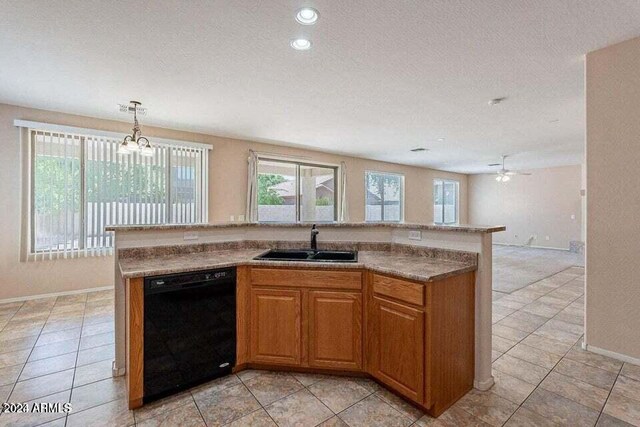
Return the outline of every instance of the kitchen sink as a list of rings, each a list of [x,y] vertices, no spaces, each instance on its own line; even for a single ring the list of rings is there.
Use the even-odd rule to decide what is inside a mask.
[[[330,251],[296,250],[270,250],[254,258],[256,260],[290,261],[321,262],[357,262],[357,251]]]

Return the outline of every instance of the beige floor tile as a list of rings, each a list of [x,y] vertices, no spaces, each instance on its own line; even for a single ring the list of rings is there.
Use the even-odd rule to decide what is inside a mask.
[[[129,410],[126,399],[121,399],[98,406],[93,407],[87,410],[69,415],[67,419],[67,427],[85,427],[89,426],[94,427],[125,427],[134,425],[135,423],[133,415],[133,411]]]
[[[78,412],[113,401],[126,398],[126,387],[124,377],[110,378],[82,386],[72,388],[71,401],[74,412]]]
[[[492,329],[492,334],[504,338],[516,341],[520,341],[528,336],[530,334],[527,332],[521,331],[517,329],[512,328],[502,325],[494,325]]]
[[[498,351],[502,353],[506,353],[514,346],[518,343],[518,341],[507,339],[493,334],[492,339],[492,349]]]
[[[10,352],[4,353],[0,353],[0,368],[4,368],[10,366],[17,365],[21,365],[25,363],[31,351],[29,348],[25,350],[21,350]]]
[[[623,376],[619,376],[616,381],[613,390],[615,392],[623,395],[629,398],[634,399],[640,401],[640,382],[630,378]]]
[[[100,362],[82,366],[76,368],[76,372],[74,380],[74,387],[78,387],[90,383],[112,377],[112,360],[108,359]]]
[[[206,427],[204,420],[194,402],[193,401],[172,410],[167,411],[156,417],[145,420],[141,422],[137,422],[135,426],[144,427],[170,427],[174,426],[187,427]]]
[[[486,427],[491,425],[473,416],[473,415],[456,405],[453,405],[428,426],[441,427]]]
[[[315,383],[308,387],[309,391],[334,412],[338,413],[350,406],[370,395],[370,392],[347,378],[330,378]]]
[[[238,372],[237,375],[238,378],[243,381],[247,380],[247,381],[259,375],[261,375],[270,371],[261,370],[249,369],[245,369],[245,370]]]
[[[599,416],[599,412],[579,404],[571,400],[538,387],[523,404],[524,407],[544,416],[551,421],[559,425],[575,427],[582,426],[594,426]]]
[[[518,405],[491,392],[482,392],[474,389],[468,393],[455,404],[476,417],[489,424],[497,427],[502,426],[513,413],[518,409]]]
[[[611,390],[616,379],[617,374],[607,371],[587,365],[565,358],[558,363],[558,364],[553,370],[564,375],[569,376],[603,389],[607,390]]]
[[[584,364],[602,369],[618,374],[622,368],[623,362],[604,356],[584,350],[578,347],[579,343],[571,349],[566,355],[567,358]]]
[[[0,354],[21,350],[28,349],[30,350],[34,345],[38,338],[38,336],[31,336],[27,337],[10,340],[0,342]]]
[[[337,415],[351,427],[366,427],[375,426],[406,427],[413,423],[411,420],[403,416],[397,411],[385,402],[373,394]]]
[[[493,374],[494,378],[494,386],[489,390],[492,392],[500,396],[517,404],[520,404],[525,401],[528,396],[532,393],[536,386],[525,381],[504,373],[500,371],[494,370]]]
[[[12,413],[5,413],[0,416],[0,425],[5,426],[40,426],[51,421],[61,419],[64,421],[67,414],[61,407],[61,412],[48,412]],[[23,401],[29,404],[29,407],[36,403],[56,403],[63,404],[69,402],[70,390],[65,391],[49,395],[44,398],[40,398],[28,401]],[[13,402],[18,402],[14,400],[10,400]]]
[[[517,311],[498,322],[496,325],[505,326],[515,329],[531,333],[537,329],[548,319],[543,317],[528,313]]]
[[[295,378],[287,373],[269,372],[250,379],[247,381],[243,381],[247,387],[260,403],[264,406],[291,394],[303,388],[302,384],[298,382]]]
[[[514,357],[527,361],[534,364],[551,370],[560,360],[561,356],[521,343],[513,347],[507,354]]]
[[[337,416],[333,416],[333,417],[325,421],[318,425],[318,427],[350,427],[344,421]],[[419,426],[416,421],[416,426]]]
[[[95,347],[113,344],[115,340],[115,336],[113,331],[94,335],[83,336],[80,340],[80,350],[84,350]]]
[[[552,326],[544,325],[534,331],[534,334],[547,338],[552,339],[573,345],[580,339],[581,334],[576,334],[562,330]]]
[[[87,298],[87,293],[83,293],[79,294],[74,294],[59,296],[56,299],[55,306],[62,305],[82,303],[85,303]]]
[[[202,390],[196,393],[193,393],[193,397],[208,426],[218,426],[227,424],[248,414],[255,411],[260,408],[260,404],[243,384],[238,384],[221,390]]]
[[[91,292],[87,293],[87,297],[86,301],[89,302],[107,299],[113,299],[114,297],[114,290],[112,289],[108,289],[110,290],[106,290]]]
[[[420,418],[424,415],[423,411],[417,408],[395,394],[390,391],[383,388],[377,392],[376,391],[376,396],[380,398],[396,410],[402,415],[412,421],[415,421]]]
[[[633,427],[633,425],[625,422],[609,415],[604,413],[602,413],[595,427]]]
[[[581,326],[585,325],[584,324],[584,317],[581,315],[575,315],[567,312],[563,310],[563,311],[560,312],[552,319],[559,320],[569,323],[575,324]]]
[[[419,419],[413,424],[412,423],[412,427],[422,427],[431,426],[436,420],[436,418],[434,418],[427,414],[424,415],[424,416]]]
[[[48,321],[45,325],[42,331],[43,334],[55,332],[70,329],[80,328],[83,322],[81,318],[80,319],[60,320]]]
[[[512,416],[505,425],[507,427],[557,427],[557,425],[546,417],[528,409],[521,406]]]
[[[15,365],[4,368],[0,368],[0,386],[11,384],[14,384],[17,380],[24,365]]]
[[[640,426],[640,400],[632,399],[622,394],[618,390],[613,390],[604,408],[604,413],[621,420],[636,426]]]
[[[556,372],[551,372],[539,386],[546,390],[557,394],[600,412],[602,409],[609,394],[608,391],[568,376],[563,375]]]
[[[78,349],[79,339],[73,339],[71,340],[63,341],[50,344],[44,346],[34,347],[34,348],[29,357],[28,361],[33,361],[47,358],[69,353],[76,353]]]
[[[257,410],[234,421],[227,426],[231,427],[277,427],[277,425],[267,413],[263,408]]]
[[[621,376],[622,375],[635,380],[640,381],[640,366],[631,364],[629,363],[624,363],[624,365],[621,372]]]
[[[584,332],[584,328],[580,325],[573,324],[556,319],[550,319],[545,326],[557,329],[577,335],[581,336]]]
[[[562,356],[563,356],[572,348],[572,344],[562,342],[537,335],[531,335],[528,336],[520,342],[531,347],[539,349]]]
[[[367,378],[357,377],[350,377],[351,380],[367,390],[372,393],[374,393],[385,389],[381,386],[376,382],[372,380]]]
[[[82,337],[101,334],[109,333],[114,331],[115,326],[114,322],[109,321],[107,322],[98,323],[94,324],[86,325],[82,328]]]
[[[115,357],[115,344],[111,344],[103,346],[90,348],[91,349],[82,350],[78,352],[77,366],[81,366],[90,364],[105,360],[113,360]]]
[[[492,363],[500,357],[501,357],[503,353],[499,352],[495,350],[492,350]]]
[[[523,380],[531,384],[536,385],[540,383],[544,377],[548,374],[549,370],[517,358],[505,354],[492,364],[494,369]]]
[[[302,373],[292,373],[293,377],[306,387],[307,387],[320,381],[327,379],[334,378],[333,376],[320,374]]]
[[[43,334],[40,335],[35,345],[36,347],[39,346],[80,338],[80,328],[73,328],[75,329],[70,329]]]
[[[85,315],[83,322],[83,326],[102,323],[109,322],[114,322],[114,314],[112,313],[108,313],[106,314],[101,314]]]
[[[506,308],[510,308],[514,310],[519,310],[530,302],[528,299],[524,299],[512,296],[513,295],[508,295],[492,303],[496,306],[501,306]]]
[[[162,416],[163,413],[173,410],[194,401],[193,397],[189,391],[185,391],[165,398],[148,403],[139,408],[134,410],[134,418],[138,423],[148,419]]]
[[[74,369],[63,371],[35,378],[23,381],[17,382],[13,391],[10,397],[11,401],[16,402],[23,402],[71,389],[73,379]]]
[[[492,313],[497,314],[498,314],[505,317],[513,313],[516,309],[497,304],[493,304],[492,311]]]
[[[556,316],[564,307],[564,305],[562,306],[551,305],[547,303],[541,302],[539,299],[533,302],[522,308],[522,311],[525,312],[549,318]]]
[[[334,416],[334,413],[325,406],[314,396],[308,390],[304,389],[277,401],[276,401],[265,407],[265,409],[273,420],[281,427],[310,426],[315,426],[324,421]]]
[[[7,384],[9,385],[0,386],[0,403],[5,403],[8,398],[13,388],[13,384]]]
[[[20,376],[20,381],[41,376],[74,368],[75,367],[77,354],[75,352],[49,358],[33,361],[26,364]]]

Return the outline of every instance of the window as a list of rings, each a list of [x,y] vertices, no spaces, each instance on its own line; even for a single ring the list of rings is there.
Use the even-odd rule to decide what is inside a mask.
[[[436,179],[434,182],[434,223],[441,224],[456,224],[458,221],[458,200],[459,184],[457,181]]]
[[[30,252],[38,254],[58,252],[73,255],[89,251],[93,252],[113,247],[113,235],[104,231],[106,225],[118,225],[207,222],[207,187],[208,149],[203,146],[163,144],[152,141],[154,152],[153,157],[143,157],[136,153],[125,155],[116,153],[120,139],[117,135],[109,136],[78,134],[62,131],[29,129],[31,173],[31,199]]]
[[[337,211],[336,197],[337,167],[296,162],[259,158],[258,163],[258,222],[331,222],[336,221]]]
[[[404,213],[404,176],[399,174],[366,171],[365,174],[365,188],[366,210],[365,217],[366,221],[375,221],[398,222],[402,221]]]

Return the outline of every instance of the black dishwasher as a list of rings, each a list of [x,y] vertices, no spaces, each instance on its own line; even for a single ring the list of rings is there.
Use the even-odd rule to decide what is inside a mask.
[[[236,361],[236,268],[229,268],[144,278],[144,403],[148,402],[187,388],[230,373]]]

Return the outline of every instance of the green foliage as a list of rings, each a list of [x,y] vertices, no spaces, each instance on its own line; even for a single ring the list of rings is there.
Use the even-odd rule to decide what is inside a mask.
[[[159,202],[166,202],[166,170],[161,166],[133,165],[129,167],[121,163],[95,161],[87,160],[86,165],[86,201],[90,203],[101,202],[122,202],[133,201],[142,203]],[[34,173],[35,183],[34,199],[36,212],[41,214],[59,212],[64,209],[74,207],[76,211],[80,211],[81,195],[81,168],[79,159],[38,156],[36,160]]]
[[[333,204],[331,200],[327,197],[321,197],[316,199],[316,206],[329,206]]]
[[[286,180],[282,175],[276,174],[258,174],[258,205],[281,205],[284,203],[284,199],[278,194],[276,190],[270,187],[286,181]]]

